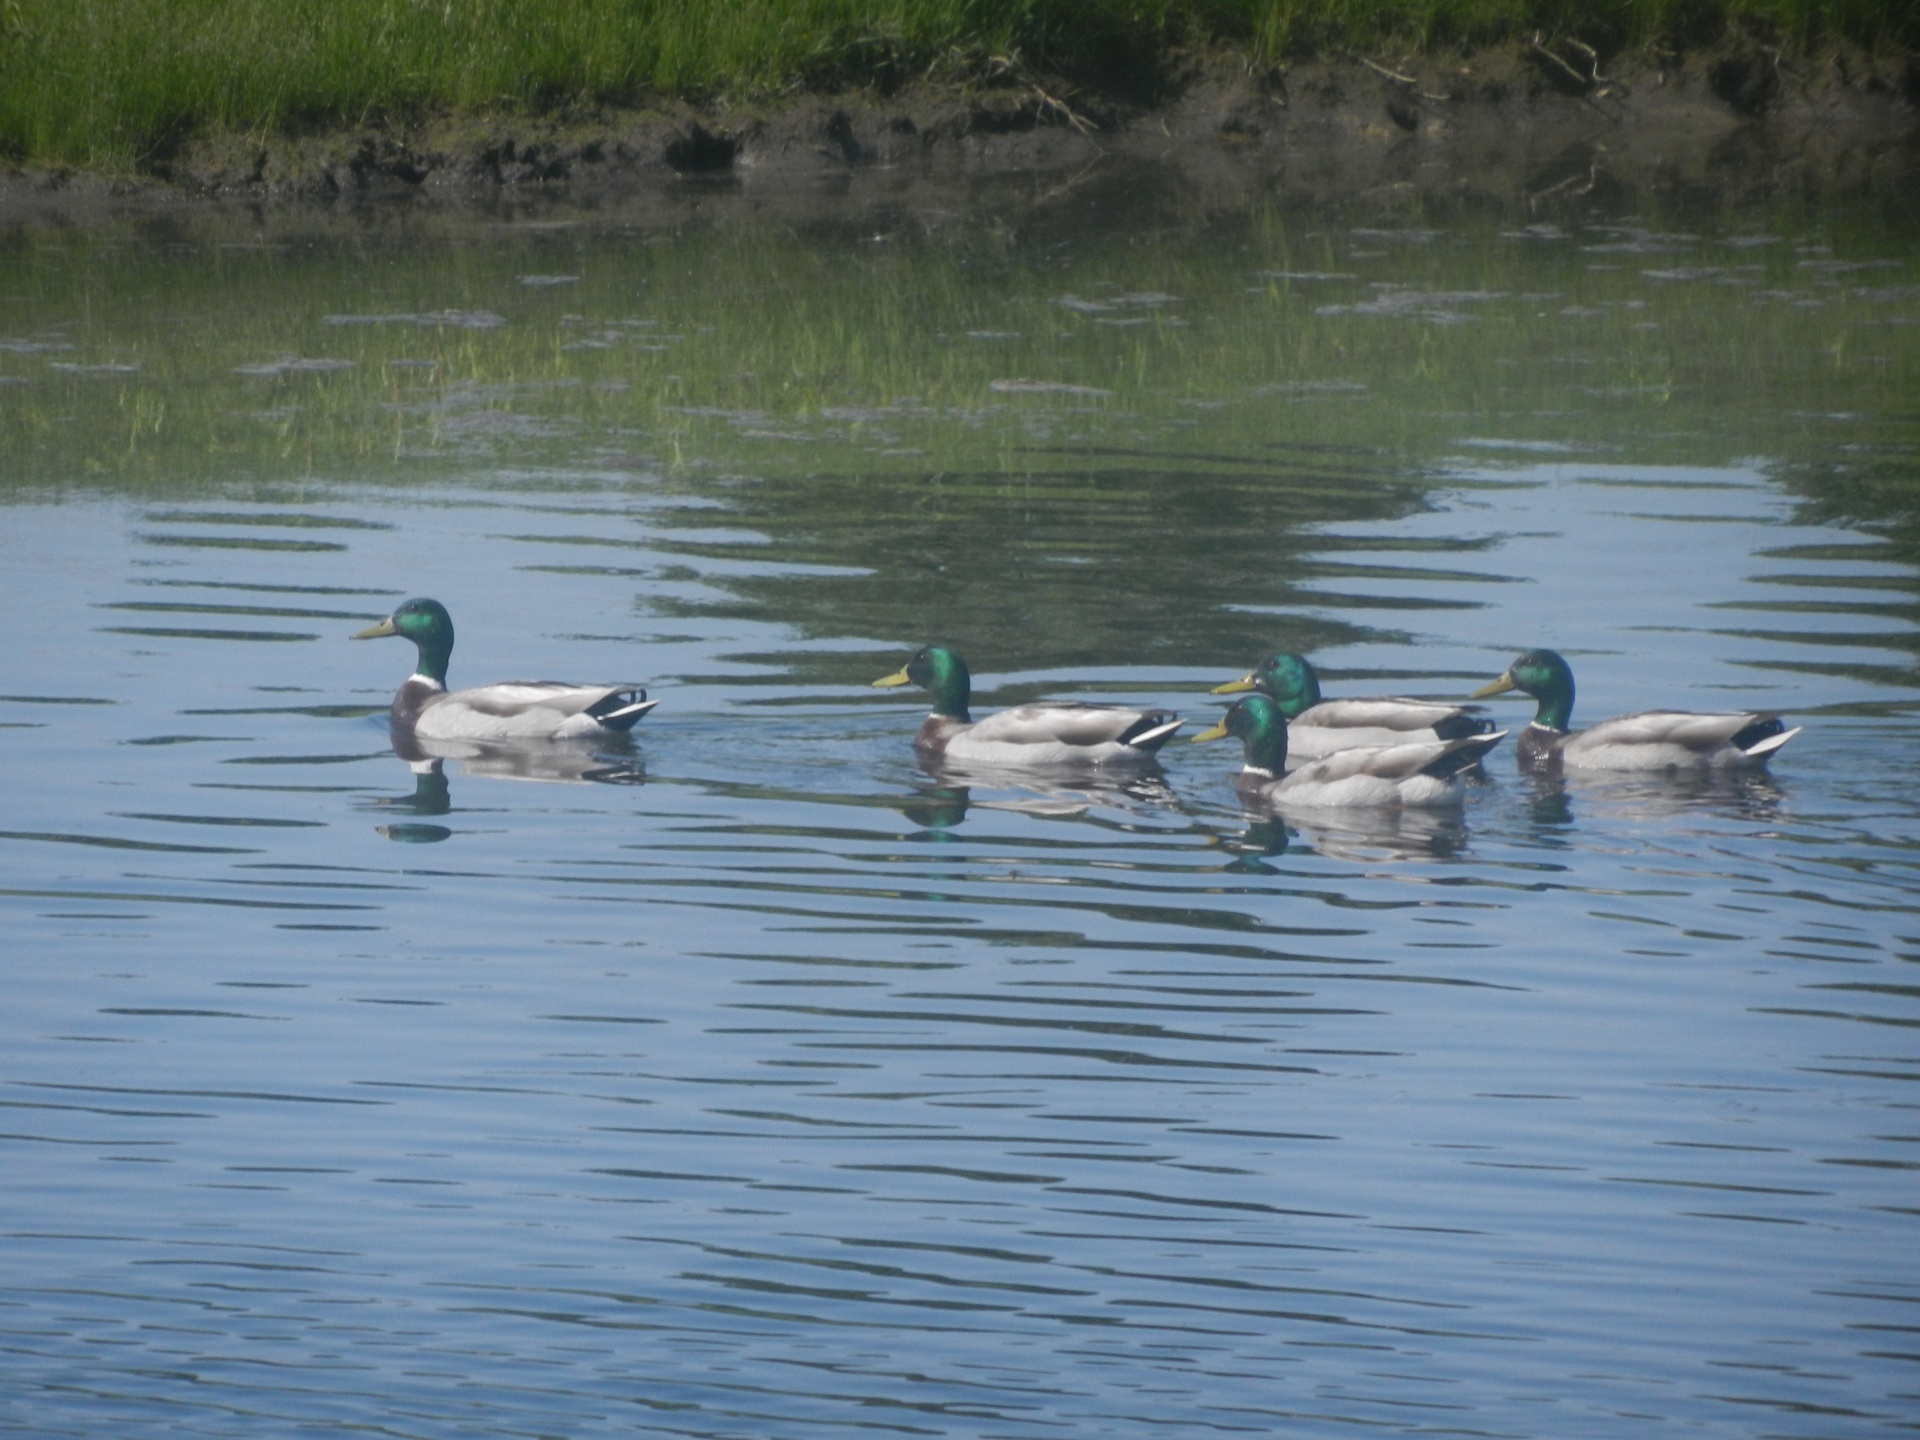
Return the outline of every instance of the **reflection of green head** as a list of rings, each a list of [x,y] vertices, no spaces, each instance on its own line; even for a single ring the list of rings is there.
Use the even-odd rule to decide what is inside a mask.
[[[890,688],[910,683],[919,685],[931,693],[934,714],[969,722],[970,676],[966,661],[956,652],[942,645],[930,645],[922,648],[913,655],[902,670],[872,683],[877,687]]]
[[[899,805],[902,815],[931,834],[931,838],[947,838],[943,832],[965,820],[969,807],[969,787],[962,785],[921,786],[912,797]]]
[[[1574,679],[1569,665],[1561,655],[1551,649],[1535,648],[1520,654],[1502,676],[1475,692],[1472,698],[1482,698],[1518,689],[1539,701],[1534,724],[1562,732],[1568,729],[1575,696]]]
[[[454,626],[448,611],[438,601],[428,598],[415,598],[405,602],[385,620],[356,634],[350,638],[363,639],[399,635],[414,641],[419,653],[416,673],[443,684],[454,641]]]
[[[1242,739],[1246,765],[1278,775],[1284,772],[1287,744],[1286,718],[1278,702],[1263,693],[1255,693],[1233,703],[1215,726],[1193,737],[1194,743],[1219,739],[1230,735]]]

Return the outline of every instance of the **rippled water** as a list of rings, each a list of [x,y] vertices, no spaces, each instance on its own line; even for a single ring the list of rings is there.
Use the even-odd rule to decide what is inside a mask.
[[[0,683],[6,1002],[0,1009],[0,1426],[40,1434],[1086,1435],[1345,1434],[1860,1436],[1910,1431],[1920,1413],[1915,1005],[1920,926],[1918,260],[1911,243],[1823,218],[1679,228],[1645,218],[1327,226],[1256,216],[1119,236],[1043,210],[1011,238],[687,230],[640,244],[620,225],[263,248],[40,236],[15,250],[0,327],[6,671]],[[1500,751],[1460,814],[1281,823],[1240,812],[1225,746],[1169,748],[1162,773],[1113,789],[924,774],[907,744],[922,707],[865,685],[932,637],[966,648],[987,705],[1053,694],[1138,699],[1211,715],[1207,689],[1278,645],[1313,648],[1333,692],[1461,695],[1540,642],[1574,658],[1584,719],[1652,705],[1776,708],[1808,727],[1766,775],[1537,786]],[[411,655],[344,637],[416,592],[445,599],[460,625],[454,683],[528,673],[646,682],[663,702],[627,742],[410,768],[389,749],[383,710]]]

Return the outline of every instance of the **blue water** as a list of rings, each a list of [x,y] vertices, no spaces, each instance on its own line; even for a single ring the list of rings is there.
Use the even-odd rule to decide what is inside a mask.
[[[1914,964],[1920,961],[1920,707],[1912,550],[1820,510],[1727,426],[1666,462],[1551,441],[1494,409],[1440,417],[1433,456],[1366,460],[1420,503],[1302,524],[1273,590],[1189,613],[1190,628],[1319,625],[1355,638],[1315,650],[1331,693],[1464,694],[1538,642],[1574,658],[1583,720],[1653,706],[1775,709],[1808,727],[1765,774],[1537,784],[1499,751],[1457,815],[1273,821],[1240,811],[1227,746],[1169,747],[1162,772],[1136,784],[954,785],[913,760],[918,695],[866,687],[932,634],[827,620],[898,558],[888,541],[594,449],[532,466],[481,456],[402,487],[336,472],[14,494],[0,517],[8,663],[0,689],[5,1006],[0,1006],[0,1427],[38,1435],[1337,1436],[1881,1436],[1920,1421]],[[460,624],[454,683],[526,674],[646,682],[663,704],[624,742],[415,771],[389,749],[383,707],[411,660],[403,642],[344,639],[414,592],[444,599]],[[1172,703],[1195,721],[1256,653],[1173,655],[1149,636],[1018,669],[972,648],[981,707],[1042,694]],[[1152,531],[1101,558],[1102,492],[1034,485],[1059,533],[1002,515],[1046,563],[1156,574]],[[1812,447],[1838,466],[1865,441],[1912,469],[1895,414],[1839,423]],[[1155,450],[1206,445],[1204,423],[1142,439],[1136,473],[1155,487]],[[1002,628],[1067,628],[1015,594],[992,599]],[[947,637],[965,645],[979,592],[946,604]]]

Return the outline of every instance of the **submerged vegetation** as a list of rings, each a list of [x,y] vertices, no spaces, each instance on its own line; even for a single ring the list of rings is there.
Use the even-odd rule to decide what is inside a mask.
[[[430,112],[556,111],[666,99],[762,99],[798,89],[902,86],[928,77],[963,84],[1019,67],[1061,74],[1093,87],[1148,99],[1169,80],[1174,56],[1202,49],[1230,49],[1263,66],[1317,53],[1409,51],[1523,41],[1537,33],[1574,37],[1606,54],[1637,45],[1682,52],[1736,33],[1799,54],[1830,44],[1912,44],[1920,32],[1920,9],[1910,0],[456,0],[0,0],[0,153],[24,162],[135,170],[194,133],[278,134]]]

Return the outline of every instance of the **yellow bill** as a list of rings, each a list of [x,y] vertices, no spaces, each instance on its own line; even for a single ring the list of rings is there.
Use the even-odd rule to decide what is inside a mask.
[[[895,688],[912,683],[906,669],[903,668],[897,672],[871,682],[871,688]]]
[[[1469,699],[1482,699],[1508,692],[1518,688],[1510,672],[1470,693]]]
[[[1194,735],[1190,738],[1190,743],[1199,743],[1217,740],[1228,737],[1229,733],[1224,718],[1210,728]]]
[[[348,638],[359,639],[381,638],[398,634],[390,616],[374,625],[353,634]]]
[[[1230,694],[1251,691],[1257,688],[1254,674],[1250,672],[1239,679],[1222,684],[1213,688],[1210,693],[1215,694]]]

